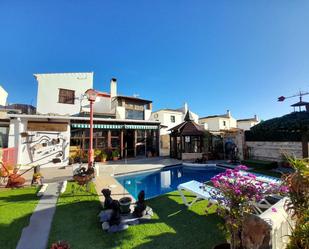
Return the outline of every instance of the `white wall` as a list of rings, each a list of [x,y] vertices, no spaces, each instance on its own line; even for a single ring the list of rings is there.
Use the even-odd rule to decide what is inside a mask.
[[[159,121],[162,123],[160,124],[168,127],[166,128],[161,128],[160,133],[162,135],[169,134],[170,132],[168,131],[169,129],[174,127],[183,122],[184,115],[180,112],[177,112],[165,110],[161,110],[151,114],[151,120],[155,121]],[[171,121],[171,116],[173,116],[175,117],[175,121],[173,124]],[[156,116],[157,114],[157,118]]]
[[[88,89],[93,88],[93,73],[57,73],[53,74],[35,74],[38,83],[37,102],[37,112],[41,114],[48,114],[50,113],[64,115],[71,115],[79,113],[81,108],[81,97]],[[68,104],[58,103],[59,92],[59,88],[67,89],[75,91],[75,104]]]
[[[144,112],[144,120],[149,120],[151,117],[152,110],[148,109],[145,109]]]
[[[236,119],[235,119],[232,117],[228,118],[218,117],[212,117],[214,118],[200,119],[199,122],[200,124],[204,125],[204,128],[210,131],[217,131],[224,130],[228,130],[232,128],[236,128],[237,126],[237,124]],[[224,124],[225,121],[225,126]]]
[[[94,113],[97,114],[101,114],[99,113],[106,114],[111,114],[111,97],[97,96],[96,100],[94,103]],[[81,102],[81,107],[82,105],[81,111],[84,112],[90,112],[90,106],[89,102],[85,97]]]
[[[204,128],[210,131],[219,131],[220,129],[220,125],[219,123],[220,119],[218,118],[209,118],[207,119],[202,119],[198,122],[203,125],[204,125]]]
[[[19,119],[11,119],[10,124],[9,147],[13,147],[17,148],[17,164],[21,165],[22,168],[27,168],[33,166],[39,165],[42,167],[60,166],[64,166],[68,165],[69,152],[70,138],[70,126],[69,121],[67,127],[67,131],[63,132],[43,131],[28,131],[27,128],[28,118],[22,118],[24,119],[17,118]],[[21,136],[21,132],[26,132],[29,134],[29,138],[27,139]],[[61,162],[55,164],[51,161],[55,158],[59,158]],[[53,139],[55,140],[59,139],[59,143],[52,143]]]
[[[0,105],[5,106],[6,106],[7,102],[7,100],[8,94],[2,86],[0,86]]]
[[[117,106],[116,109],[116,119],[125,119],[125,107],[123,106]]]
[[[251,130],[249,129],[260,122],[257,121],[253,121],[247,120],[249,121],[237,121],[237,128],[245,130]]]
[[[196,114],[190,111],[195,123],[199,124],[197,123],[199,123],[199,116]],[[185,114],[184,115],[185,117]]]

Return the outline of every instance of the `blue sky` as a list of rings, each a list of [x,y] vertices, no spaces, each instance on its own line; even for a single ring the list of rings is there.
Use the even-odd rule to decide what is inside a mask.
[[[301,89],[305,91],[309,90],[309,1],[262,0],[256,1],[219,0],[207,1],[158,0],[154,1],[140,0],[115,1],[91,0],[51,1],[45,0],[29,1],[0,0],[0,83],[9,93],[9,102],[36,103],[36,95],[37,85],[32,73],[94,71],[95,88],[103,91],[109,90],[109,81],[111,77],[117,77],[119,93],[129,95],[138,94],[144,98],[154,100],[154,109],[178,107],[187,101],[191,110],[202,116],[223,113],[229,108],[236,118],[245,118],[257,114],[264,119],[282,115],[291,111],[290,104],[297,101],[296,99],[280,103],[276,102],[277,96],[294,94]]]

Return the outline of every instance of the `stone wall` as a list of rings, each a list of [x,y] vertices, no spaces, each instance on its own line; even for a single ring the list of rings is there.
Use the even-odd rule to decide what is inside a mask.
[[[285,154],[294,156],[298,158],[303,158],[302,143],[300,142],[265,142],[259,141],[251,142],[253,141],[248,142],[247,140],[246,145],[248,151],[248,155],[250,159],[266,160],[275,161],[282,161],[282,155]]]
[[[202,158],[203,153],[182,153],[182,160],[195,160],[199,158]]]

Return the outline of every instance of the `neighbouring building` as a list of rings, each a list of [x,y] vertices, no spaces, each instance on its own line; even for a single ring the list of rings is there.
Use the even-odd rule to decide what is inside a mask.
[[[163,156],[169,156],[170,154],[170,138],[169,136],[170,132],[169,130],[174,127],[180,124],[184,121],[186,114],[188,111],[188,106],[186,102],[183,107],[176,109],[161,109],[156,111],[151,114],[151,120],[160,122],[161,124],[160,135],[160,155]],[[190,112],[192,118],[197,124],[198,122],[198,115],[192,112]]]
[[[36,108],[31,105],[23,104],[7,104],[8,93],[7,92],[1,85],[0,87],[0,148],[6,148],[8,147],[10,120],[10,119],[7,114],[21,113],[28,114],[32,114],[36,112]]]
[[[200,118],[199,119],[199,124],[203,126],[205,130],[207,130],[212,133],[216,135],[218,135],[222,133],[222,131],[227,130],[229,130],[233,128],[237,128],[237,122],[235,118],[233,117],[232,116],[230,111],[228,109],[226,113],[227,114],[217,115],[208,116]]]
[[[228,109],[225,114],[219,115],[215,115],[203,117],[199,119],[199,124],[201,125],[212,134],[216,136],[217,140],[221,140],[222,146],[222,150],[219,154],[222,159],[231,159],[232,155],[236,149],[239,157],[242,158],[244,157],[244,131],[248,130],[260,122],[255,114],[254,118],[241,119],[237,120],[232,116],[230,111]]]
[[[93,73],[54,73],[52,74],[34,74],[38,83],[37,106],[37,114],[33,115],[17,114],[8,114],[11,119],[10,127],[9,146],[18,148],[18,163],[25,165],[68,165],[70,146],[86,152],[89,148],[89,103],[85,96],[85,92],[93,87]],[[98,91],[98,96],[94,106],[94,149],[118,151],[121,157],[152,156],[159,155],[159,136],[160,122],[151,120],[152,101],[134,97],[119,95],[117,91],[117,80],[113,78],[110,83],[110,93]]]
[[[260,123],[259,119],[258,119],[257,115],[253,115],[255,116],[252,118],[242,119],[238,119],[237,122],[237,128],[244,130],[250,130],[251,128],[252,127]]]
[[[7,101],[8,93],[0,84],[0,106],[5,106],[7,105]]]

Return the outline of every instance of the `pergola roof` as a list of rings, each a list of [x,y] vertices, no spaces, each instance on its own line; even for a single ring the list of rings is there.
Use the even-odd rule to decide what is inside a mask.
[[[203,136],[205,131],[204,128],[194,122],[191,113],[190,115],[190,111],[188,111],[185,117],[185,121],[178,125],[168,130],[171,131],[172,136],[173,135],[194,136]]]
[[[304,106],[309,105],[309,102],[300,101],[296,103],[291,105],[291,107],[293,107]]]

